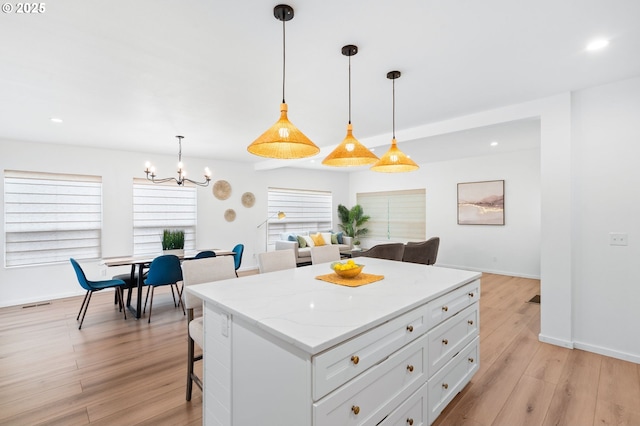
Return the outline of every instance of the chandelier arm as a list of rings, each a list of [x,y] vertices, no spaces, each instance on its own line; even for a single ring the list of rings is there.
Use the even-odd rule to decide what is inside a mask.
[[[175,181],[176,183],[180,185],[181,184],[179,180],[173,177],[160,179],[156,179],[153,175],[151,178],[147,175],[147,179],[153,182],[154,183],[163,183],[171,181]]]
[[[202,182],[198,182],[190,179],[188,178],[182,178],[183,182],[187,182],[200,186],[208,186],[210,179],[206,179],[206,180]]]

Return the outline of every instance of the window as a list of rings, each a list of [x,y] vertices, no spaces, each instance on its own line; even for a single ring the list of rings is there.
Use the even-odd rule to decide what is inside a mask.
[[[365,215],[372,217],[365,225],[369,231],[366,238],[381,239],[397,241],[416,240],[424,240],[426,233],[426,200],[425,189],[363,193],[357,194],[357,203],[361,205]]]
[[[267,224],[268,242],[272,244],[279,239],[280,234],[286,232],[294,233],[308,231],[328,231],[332,229],[332,193],[325,191],[314,191],[290,189],[268,188],[268,215],[269,219]],[[276,217],[279,211],[285,212],[286,217],[280,220]]]
[[[134,255],[156,254],[162,251],[162,234],[164,229],[177,229],[185,231],[185,250],[195,249],[195,233],[197,217],[196,200],[196,186],[179,186],[174,183],[160,184],[154,184],[142,179],[134,179],[133,190],[133,229]]]
[[[5,234],[5,266],[10,267],[67,262],[70,257],[78,259],[96,259],[101,257],[102,201],[102,177],[4,170]]]

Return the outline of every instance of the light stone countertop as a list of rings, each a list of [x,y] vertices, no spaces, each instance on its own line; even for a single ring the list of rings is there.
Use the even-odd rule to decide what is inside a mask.
[[[242,321],[259,328],[313,355],[325,350],[372,327],[383,323],[449,291],[480,278],[481,273],[469,271],[363,257],[357,259],[358,263],[366,265],[362,272],[386,276],[383,280],[358,287],[349,287],[328,283],[314,278],[319,275],[330,273],[329,264],[312,265],[287,270],[189,286],[186,290],[223,311]]]

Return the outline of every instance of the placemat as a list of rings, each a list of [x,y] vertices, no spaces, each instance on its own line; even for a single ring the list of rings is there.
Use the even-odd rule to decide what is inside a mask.
[[[329,274],[321,275],[315,277],[316,279],[321,280],[335,284],[352,287],[360,286],[372,283],[384,279],[384,275],[378,275],[363,273],[361,273],[357,276],[353,278],[345,278],[341,277],[334,273]]]

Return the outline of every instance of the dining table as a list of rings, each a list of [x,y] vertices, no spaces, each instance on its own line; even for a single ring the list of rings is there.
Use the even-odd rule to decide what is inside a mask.
[[[144,271],[159,254],[157,255],[134,255],[114,257],[103,258],[102,262],[106,267],[127,266],[131,266],[130,276],[132,283],[136,281],[136,292],[137,294],[135,306],[132,306],[130,297],[127,298],[126,307],[133,313],[135,318],[138,319],[142,317],[142,290],[144,286]],[[218,256],[231,256],[236,255],[234,251],[223,249],[203,249],[201,250],[186,250],[181,254],[175,254],[181,261],[193,259],[200,251],[213,251]],[[136,276],[136,268],[137,270],[137,279]]]

